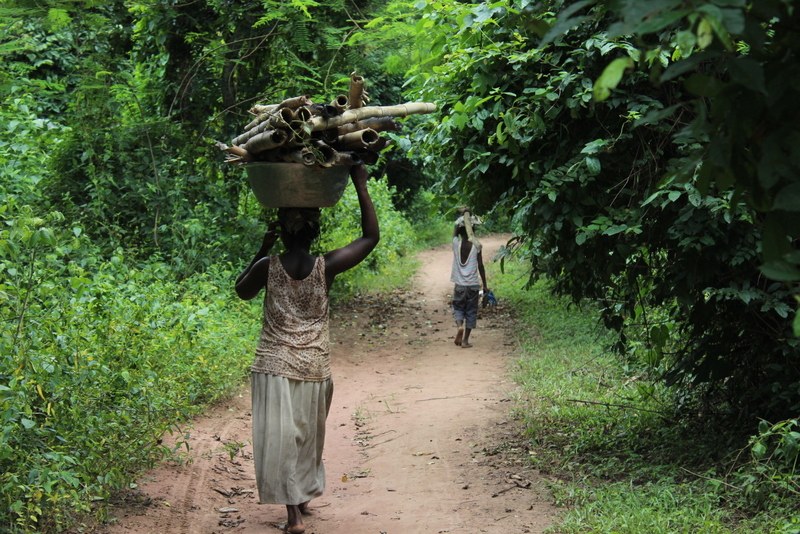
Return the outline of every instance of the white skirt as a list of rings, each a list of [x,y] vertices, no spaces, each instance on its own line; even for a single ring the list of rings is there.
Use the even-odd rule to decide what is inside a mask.
[[[299,505],[323,494],[325,486],[325,475],[322,457],[325,437],[325,425],[333,394],[332,378],[321,382],[301,381],[255,372],[251,376],[252,394],[252,421],[255,470],[260,503]]]

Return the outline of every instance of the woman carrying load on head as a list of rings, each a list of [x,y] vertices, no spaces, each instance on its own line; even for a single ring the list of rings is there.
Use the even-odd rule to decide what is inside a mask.
[[[298,534],[306,530],[301,516],[307,512],[310,499],[322,495],[325,485],[325,475],[322,457],[325,435],[325,426],[333,391],[330,363],[328,294],[335,277],[363,261],[379,242],[378,220],[367,187],[367,172],[363,164],[350,168],[360,207],[362,235],[344,247],[316,256],[310,253],[311,244],[320,233],[318,208],[279,208],[277,221],[269,224],[261,247],[246,269],[237,277],[236,290],[240,298],[250,300],[265,288],[263,324],[254,362],[251,367],[253,442],[256,477],[260,503],[285,504],[287,509],[287,533]],[[279,256],[268,255],[279,235],[286,251]]]

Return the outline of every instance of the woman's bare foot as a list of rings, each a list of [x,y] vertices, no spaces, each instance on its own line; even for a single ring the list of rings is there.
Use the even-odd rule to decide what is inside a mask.
[[[456,335],[454,343],[459,346],[462,345],[462,340],[464,332],[462,328],[459,328]]]
[[[311,511],[309,508],[309,501],[299,504],[298,506],[299,510],[302,515],[311,515]]]
[[[473,345],[468,342],[469,341],[464,341],[461,345],[462,348],[471,348]]]
[[[289,534],[303,534],[305,531],[305,527],[303,523],[300,508],[298,505],[286,505],[288,518],[287,519],[286,532]]]

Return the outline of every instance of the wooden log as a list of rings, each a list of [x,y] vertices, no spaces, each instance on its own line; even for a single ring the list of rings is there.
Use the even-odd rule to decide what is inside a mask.
[[[379,135],[375,130],[369,129],[365,129],[353,132],[352,132],[339,137],[337,144],[341,149],[354,150],[363,150],[368,149],[378,141]]]
[[[315,131],[337,127],[348,123],[375,117],[400,117],[415,114],[421,114],[430,113],[436,110],[436,105],[432,103],[418,102],[410,102],[410,103],[388,106],[371,106],[354,109],[349,109],[338,116],[327,119],[320,117],[313,117],[310,121],[312,131]]]

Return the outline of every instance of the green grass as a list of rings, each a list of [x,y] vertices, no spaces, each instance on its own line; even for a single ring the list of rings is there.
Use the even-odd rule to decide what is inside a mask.
[[[414,224],[409,229],[405,229],[405,247],[394,247],[399,253],[393,255],[390,261],[383,261],[378,268],[371,268],[367,261],[338,277],[331,290],[331,298],[333,303],[351,298],[360,293],[387,293],[397,289],[409,289],[413,275],[420,266],[414,254],[421,250],[450,242],[452,234],[452,228],[449,223],[439,218],[434,218],[428,221]],[[382,229],[383,233],[394,232],[392,227]],[[379,247],[386,245],[379,243]]]
[[[744,532],[753,533],[800,532],[799,499],[791,491],[781,491],[773,478],[757,476],[759,465],[748,459],[747,436],[734,435],[711,415],[692,414],[683,409],[675,393],[605,349],[611,339],[598,325],[596,308],[590,303],[579,308],[551,295],[547,282],[540,281],[528,290],[522,289],[527,278],[524,266],[508,261],[503,275],[493,263],[488,266],[496,295],[512,309],[521,352],[514,376],[521,389],[515,407],[516,415],[524,421],[532,449],[531,461],[549,480],[553,497],[564,513],[550,532],[568,533],[587,532],[607,533]]]

